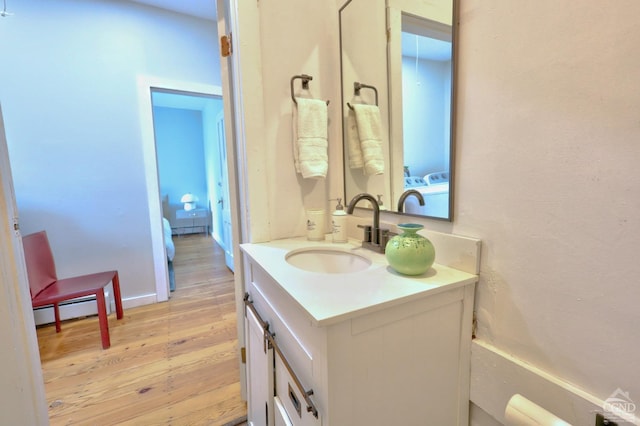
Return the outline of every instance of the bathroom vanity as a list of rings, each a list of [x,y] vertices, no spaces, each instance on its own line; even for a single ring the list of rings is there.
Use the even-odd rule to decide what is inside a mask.
[[[474,289],[478,277],[474,270],[465,271],[437,263],[424,275],[416,277],[403,276],[390,269],[383,255],[363,249],[355,240],[343,245],[326,242],[310,242],[300,237],[263,243],[241,245],[245,268],[245,313],[249,425],[422,425],[427,424],[468,425],[469,379],[469,355],[471,342]],[[354,272],[324,272],[323,259],[317,264],[321,272],[311,272],[289,263],[286,256],[306,250],[315,253],[330,253],[347,260],[353,256],[364,258],[367,263]],[[451,253],[445,241],[441,258],[447,263],[468,262],[468,254],[479,248],[479,240],[466,241],[469,251],[455,249]],[[348,269],[351,261],[342,266]]]

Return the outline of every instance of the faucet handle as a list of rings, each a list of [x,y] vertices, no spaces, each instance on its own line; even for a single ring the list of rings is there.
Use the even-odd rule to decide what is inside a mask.
[[[398,234],[387,229],[381,229],[380,232],[380,236],[379,240],[380,242],[380,246],[384,248],[389,240]]]
[[[363,228],[364,230],[364,237],[363,241],[366,242],[371,242],[372,240],[372,226],[370,225],[357,225],[358,228]]]

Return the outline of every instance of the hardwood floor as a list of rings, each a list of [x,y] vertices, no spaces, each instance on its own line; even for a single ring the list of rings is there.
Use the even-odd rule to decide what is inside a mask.
[[[239,373],[233,275],[224,264],[224,254],[211,237],[199,235],[173,237],[176,245],[175,269],[176,290],[168,302],[124,310],[124,319],[117,321],[113,313],[109,317],[111,348],[102,351],[97,317],[64,321],[61,333],[56,333],[54,325],[40,326],[37,331],[51,425],[226,425],[245,424],[241,420],[246,417],[246,403],[240,399]],[[126,281],[120,284],[126,289]]]

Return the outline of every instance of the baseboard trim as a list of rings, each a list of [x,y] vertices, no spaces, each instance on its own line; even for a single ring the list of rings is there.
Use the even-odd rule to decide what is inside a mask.
[[[158,302],[156,293],[152,293],[150,294],[142,295],[123,299],[123,309],[129,309],[141,306],[152,304]],[[115,309],[115,306],[112,307]]]
[[[604,401],[588,392],[519,359],[483,341],[477,339],[472,342],[471,357],[471,378],[470,401],[500,422],[504,424],[504,411],[508,401],[514,394],[519,393],[557,416],[572,424],[579,425],[595,424],[596,413],[603,413]],[[635,415],[625,419],[633,424],[639,425],[640,421]]]

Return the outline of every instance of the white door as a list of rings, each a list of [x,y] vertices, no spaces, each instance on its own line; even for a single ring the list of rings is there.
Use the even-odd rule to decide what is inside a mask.
[[[3,414],[3,421],[7,424],[48,424],[48,415],[38,345],[32,311],[17,211],[1,106],[0,107],[0,323],[6,325],[0,328],[0,339],[4,348],[0,351],[0,375],[3,379],[0,391],[0,410]]]
[[[218,216],[216,217],[221,218],[221,229],[222,247],[225,253],[225,264],[234,272],[234,265],[233,242],[229,190],[229,177],[227,162],[227,155],[225,131],[224,114],[221,112],[216,119],[219,153],[219,159],[217,184],[219,197],[216,208]]]
[[[273,409],[274,386],[273,359],[273,349],[267,346],[264,336],[264,332],[260,322],[250,309],[246,309],[246,331],[247,381],[250,385],[247,394],[247,414],[249,426],[263,426],[272,425],[274,416]]]

